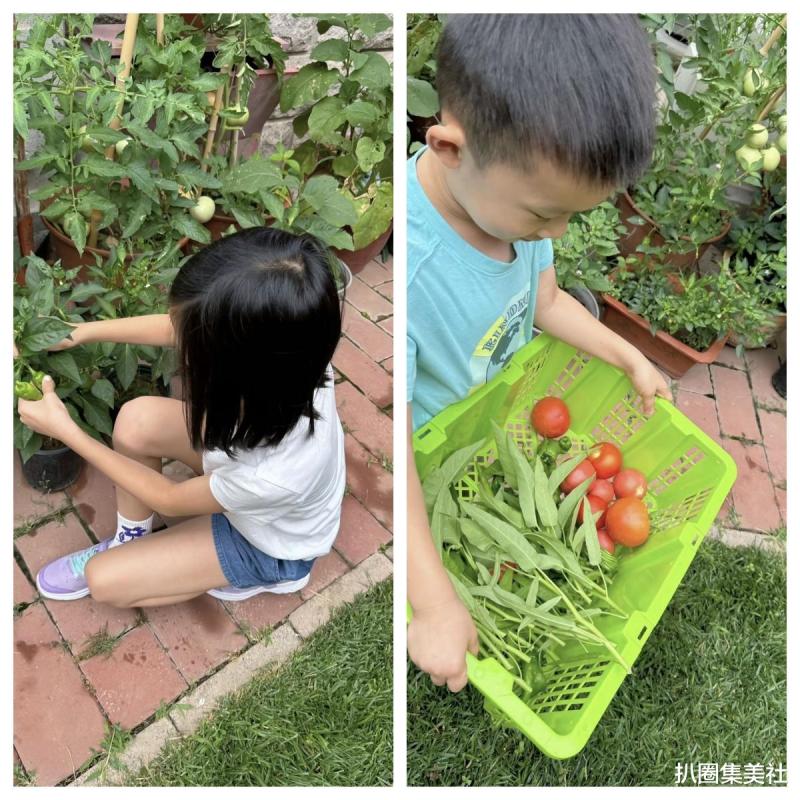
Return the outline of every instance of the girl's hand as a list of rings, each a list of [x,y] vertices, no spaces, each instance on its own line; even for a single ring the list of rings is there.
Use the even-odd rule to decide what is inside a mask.
[[[47,348],[50,351],[59,351],[69,349],[83,343],[82,340],[82,324],[79,323],[73,326],[73,330],[68,336],[52,345]]]
[[[639,357],[627,373],[634,387],[642,398],[644,413],[648,416],[652,415],[655,408],[654,399],[657,395],[671,402],[672,396],[668,385],[664,377],[652,364],[649,360],[639,353]]]
[[[66,407],[55,391],[55,384],[51,376],[45,376],[42,385],[43,399],[36,401],[18,399],[18,410],[21,422],[36,432],[63,442],[76,425],[70,416]]]

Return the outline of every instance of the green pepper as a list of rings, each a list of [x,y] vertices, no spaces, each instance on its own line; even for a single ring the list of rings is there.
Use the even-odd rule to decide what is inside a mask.
[[[538,454],[543,458],[548,457],[554,460],[562,452],[560,448],[558,440],[548,439],[543,439],[538,446],[537,449]]]
[[[558,443],[561,453],[568,453],[572,445],[571,440],[569,436],[565,436],[558,439]]]
[[[15,396],[19,398],[34,401],[41,400],[43,396],[41,391],[31,382],[27,381],[15,381]]]
[[[546,475],[549,477],[556,465],[555,458],[548,452],[543,452],[540,456],[542,464],[544,468]]]
[[[38,390],[43,391],[43,381],[47,374],[42,371],[31,370],[31,381]]]

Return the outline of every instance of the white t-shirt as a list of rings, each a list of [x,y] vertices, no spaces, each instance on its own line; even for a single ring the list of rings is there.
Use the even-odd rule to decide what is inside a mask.
[[[236,459],[230,459],[223,450],[203,451],[203,474],[211,474],[210,489],[230,522],[253,546],[277,559],[304,560],[328,554],[338,532],[345,485],[344,434],[336,408],[332,369],[328,367],[329,385],[315,392],[314,406],[321,417],[314,422],[314,435],[308,436],[308,418],[303,416],[278,445],[235,451]]]

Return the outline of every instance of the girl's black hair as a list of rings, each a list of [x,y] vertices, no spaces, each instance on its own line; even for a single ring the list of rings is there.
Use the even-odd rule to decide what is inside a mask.
[[[277,445],[304,415],[308,418],[310,435],[319,416],[313,405],[314,391],[327,384],[326,371],[341,335],[341,308],[328,251],[315,238],[265,227],[248,229],[221,239],[196,253],[182,266],[171,287],[169,298],[187,411],[187,423],[193,446],[210,450],[219,449],[233,457],[233,448],[248,449],[265,445]]]

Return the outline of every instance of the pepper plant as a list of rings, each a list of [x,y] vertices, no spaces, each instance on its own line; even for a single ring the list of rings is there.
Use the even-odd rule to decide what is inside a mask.
[[[280,105],[282,111],[298,108],[305,109],[293,120],[295,135],[305,139],[295,150],[293,156],[305,176],[327,175],[335,181],[342,195],[352,200],[358,217],[351,226],[354,249],[359,249],[372,242],[387,230],[392,220],[392,67],[380,53],[365,51],[368,39],[391,26],[391,18],[382,14],[330,14],[316,16],[318,33],[323,34],[333,29],[343,37],[321,40],[311,52],[312,61],[285,82],[281,92]],[[312,195],[321,186],[334,185],[327,181],[313,184]]]
[[[566,232],[561,238],[553,240],[554,260],[558,284],[564,290],[583,287],[596,291],[606,291],[612,285],[606,276],[610,261],[619,256],[618,241],[625,228],[620,221],[618,209],[609,201],[604,201],[589,211],[576,214],[571,220]]]
[[[441,107],[435,86],[436,64],[435,55],[443,23],[443,15],[429,14],[409,14],[407,18],[407,107],[408,123],[407,143],[409,155],[415,152],[424,144],[424,131],[418,121],[437,116]]]
[[[14,305],[14,343],[18,354],[14,360],[14,377],[16,386],[38,380],[40,386],[43,373],[52,375],[56,384],[56,392],[64,402],[72,418],[87,432],[96,438],[112,432],[110,411],[114,404],[115,389],[105,375],[109,365],[108,359],[97,345],[49,353],[47,349],[69,335],[73,325],[82,321],[86,310],[79,304],[89,299],[91,288],[74,282],[79,269],[63,270],[58,262],[53,267],[33,254],[21,260],[26,269],[24,286],[15,284]],[[21,423],[15,409],[14,418],[14,444],[25,462],[45,444],[45,438]],[[50,440],[50,447],[57,446]]]

